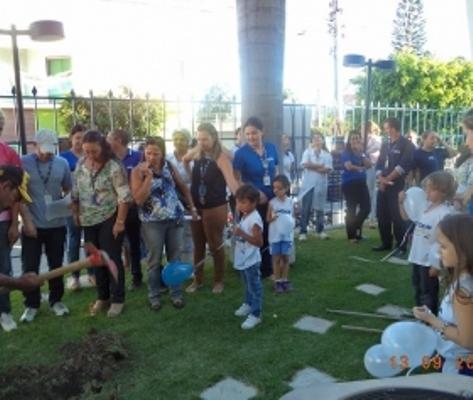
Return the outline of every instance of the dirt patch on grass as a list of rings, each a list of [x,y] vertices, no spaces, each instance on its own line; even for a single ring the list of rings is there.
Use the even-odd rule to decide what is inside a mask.
[[[102,392],[103,383],[109,380],[127,356],[127,352],[123,342],[119,335],[112,333],[101,333],[91,330],[82,342],[67,343],[60,350],[64,360],[54,365],[18,366],[0,372],[0,399],[31,400],[38,400],[79,399],[84,396]],[[118,396],[112,393],[109,398],[114,399]]]

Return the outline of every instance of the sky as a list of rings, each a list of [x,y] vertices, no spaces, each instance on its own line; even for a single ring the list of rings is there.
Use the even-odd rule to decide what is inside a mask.
[[[26,28],[31,21],[39,19],[58,19],[64,23],[66,38],[62,43],[44,44],[57,54],[71,53],[76,82],[83,88],[88,86],[99,92],[121,84],[131,87],[138,94],[148,92],[157,95],[164,93],[169,97],[202,97],[211,85],[216,84],[222,87],[230,94],[239,94],[239,67],[235,0],[2,0],[0,7],[0,27],[7,27],[13,22],[20,28]],[[333,66],[330,54],[330,38],[327,31],[328,0],[287,0],[284,86],[301,102],[321,102],[330,103],[333,99]],[[391,40],[397,0],[339,0],[341,33],[339,54],[358,53],[374,59],[385,58],[391,53]],[[461,56],[471,59],[465,4],[466,0],[451,0],[447,2],[435,0],[424,0],[427,36],[426,49],[443,60]],[[361,71],[339,67],[342,92],[349,90],[348,79]],[[28,46],[27,38],[19,43]]]

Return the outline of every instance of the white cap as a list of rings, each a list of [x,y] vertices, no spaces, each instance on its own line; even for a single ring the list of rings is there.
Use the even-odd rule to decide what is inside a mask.
[[[38,147],[40,152],[44,154],[50,153],[51,154],[55,154],[56,150],[56,146],[58,142],[57,136],[53,131],[45,129],[40,129],[35,135],[35,141]]]

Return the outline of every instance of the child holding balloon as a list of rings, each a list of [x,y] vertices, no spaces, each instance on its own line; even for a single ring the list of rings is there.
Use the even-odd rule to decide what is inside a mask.
[[[442,373],[469,375],[473,377],[473,245],[473,216],[466,214],[454,214],[446,217],[438,224],[437,239],[440,245],[440,253],[442,264],[448,271],[449,283],[437,317],[426,307],[413,307],[413,313],[416,318],[427,323],[440,334],[440,339],[437,344],[437,350],[444,360],[442,367]]]
[[[273,262],[273,272],[275,280],[274,289],[275,293],[284,293],[292,290],[292,283],[288,280],[289,264],[289,257],[294,250],[293,245],[294,233],[293,201],[287,194],[290,188],[290,183],[288,179],[285,175],[277,175],[273,180],[273,190],[275,197],[270,200],[267,212],[266,219],[269,225],[269,230],[268,239]]]
[[[234,255],[234,268],[240,271],[241,276],[244,283],[245,291],[244,303],[235,311],[235,315],[241,317],[247,317],[240,327],[245,330],[252,329],[262,321],[261,317],[262,309],[263,291],[260,268],[261,260],[260,248],[263,244],[263,222],[256,208],[260,198],[260,194],[257,188],[251,184],[244,184],[238,188],[235,194],[236,203],[236,207],[242,216],[238,225],[234,228],[233,233],[236,240]]]
[[[433,266],[430,254],[435,243],[435,230],[439,222],[448,214],[452,213],[453,210],[449,203],[456,191],[456,184],[454,178],[449,172],[439,171],[429,174],[423,181],[427,200],[423,212],[414,218],[411,211],[406,209],[415,201],[409,201],[404,205],[406,198],[405,192],[400,192],[399,197],[399,201],[401,216],[404,220],[411,219],[415,225],[408,261],[412,263],[412,281],[415,292],[415,302],[416,306],[427,306],[436,316],[438,311],[438,294],[439,288],[438,271],[437,266]]]

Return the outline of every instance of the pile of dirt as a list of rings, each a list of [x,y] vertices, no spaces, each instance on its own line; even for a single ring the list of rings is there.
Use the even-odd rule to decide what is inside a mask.
[[[100,333],[92,329],[82,342],[73,342],[65,344],[61,349],[64,359],[61,363],[53,365],[19,366],[10,368],[0,372],[0,399],[31,400],[81,399],[86,394],[100,393],[104,382],[110,379],[115,371],[120,367],[121,361],[128,357],[123,341],[116,333]]]

